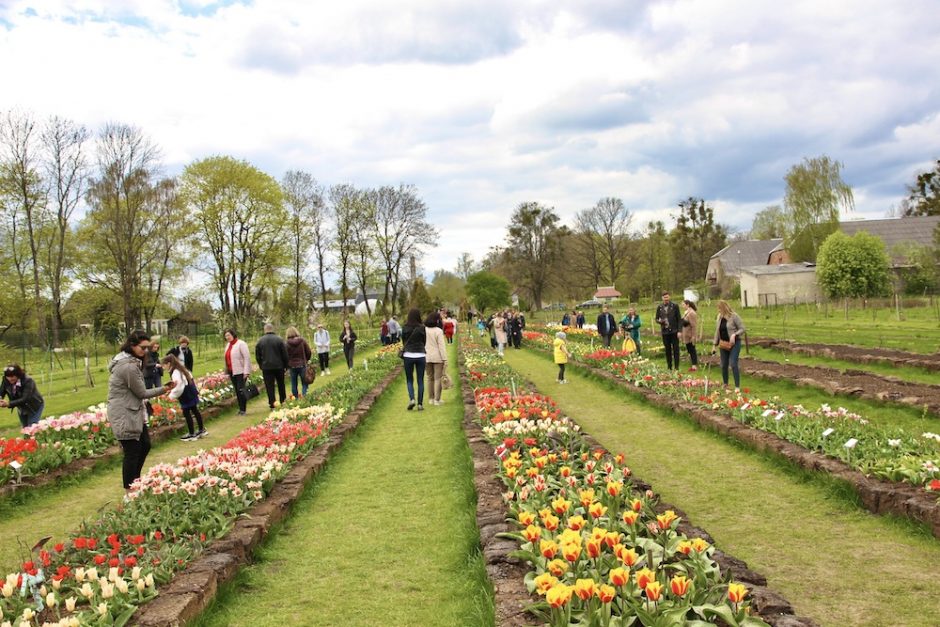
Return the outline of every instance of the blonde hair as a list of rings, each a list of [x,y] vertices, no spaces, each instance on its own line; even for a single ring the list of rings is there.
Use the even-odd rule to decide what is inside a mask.
[[[720,300],[717,305],[718,313],[723,317],[727,318],[735,314],[735,313],[731,308],[729,304],[726,300]]]
[[[298,329],[294,326],[289,326],[286,330],[286,337],[289,339],[293,337],[297,337],[300,336]]]

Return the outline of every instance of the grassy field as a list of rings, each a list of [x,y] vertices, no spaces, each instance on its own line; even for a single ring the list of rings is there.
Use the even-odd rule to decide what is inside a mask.
[[[893,307],[863,307],[855,302],[846,310],[839,304],[818,305],[814,304],[745,309],[732,302],[744,321],[750,336],[795,340],[802,342],[852,344],[861,346],[890,348],[920,353],[932,353],[940,350],[940,300],[923,300],[922,306],[908,307],[898,310]],[[659,330],[654,321],[654,314],[657,303],[640,303],[637,308],[643,324],[643,337],[658,344],[658,338],[653,335]],[[716,301],[706,302],[699,302],[700,327],[705,338],[710,338],[714,332],[714,321],[717,314]],[[561,322],[562,312],[553,311],[536,313],[530,320]],[[618,320],[625,314],[629,305],[625,303],[612,306],[612,312]],[[596,322],[599,309],[585,310],[588,324]]]
[[[424,626],[493,625],[493,609],[476,528],[472,462],[461,424],[463,409],[459,389],[444,392],[444,406],[427,406],[425,412],[406,411],[407,395],[402,377],[378,399],[365,422],[307,490],[290,517],[260,550],[259,561],[247,568],[197,624],[202,625],[419,625]],[[458,380],[451,347],[450,378]]]
[[[748,562],[751,567],[768,576],[770,587],[784,594],[799,611],[825,625],[940,625],[940,606],[935,602],[934,579],[923,575],[936,570],[940,544],[924,529],[904,521],[871,515],[854,504],[851,492],[831,480],[801,470],[701,429],[688,419],[651,406],[629,392],[585,374],[576,366],[570,367],[569,386],[555,384],[556,371],[549,356],[530,351],[507,351],[507,361],[559,403],[560,407],[610,450],[624,453],[635,475],[651,482],[664,499],[684,509],[693,521],[711,533],[719,547]]]

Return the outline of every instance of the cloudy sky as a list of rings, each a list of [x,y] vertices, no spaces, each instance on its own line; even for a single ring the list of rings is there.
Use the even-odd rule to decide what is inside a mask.
[[[480,256],[503,239],[508,216],[520,202],[534,200],[554,207],[566,221],[604,196],[618,196],[636,213],[635,224],[668,217],[679,199],[701,195],[715,207],[719,220],[738,230],[748,230],[754,212],[782,200],[784,173],[803,158],[825,154],[844,163],[844,178],[854,187],[858,217],[882,217],[905,196],[905,185],[940,157],[940,7],[937,0],[792,0],[788,2],[757,0],[473,0],[257,0],[0,0],[0,110],[15,107],[70,117],[95,129],[107,120],[137,124],[162,147],[167,174],[177,174],[189,161],[220,153],[246,159],[279,179],[286,169],[306,169],[325,185],[348,182],[361,187],[406,182],[417,185],[442,236],[423,268],[452,267],[461,250]]]

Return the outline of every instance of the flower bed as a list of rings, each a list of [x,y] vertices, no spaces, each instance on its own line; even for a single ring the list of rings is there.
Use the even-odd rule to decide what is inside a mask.
[[[484,433],[495,449],[505,490],[503,497],[517,528],[510,535],[521,547],[512,554],[531,566],[524,580],[528,590],[542,598],[529,609],[553,625],[570,625],[683,624],[687,621],[717,622],[732,625],[767,624],[752,615],[747,586],[727,579],[714,559],[716,551],[707,541],[680,534],[681,516],[657,506],[656,496],[649,490],[633,490],[631,473],[622,455],[612,455],[587,443],[576,426],[560,415],[550,397],[530,394],[513,396],[508,389],[478,386],[473,394]],[[493,364],[477,351],[468,349],[464,354],[469,381],[514,376],[506,364]],[[505,437],[504,424],[522,428],[519,436]],[[483,373],[483,368],[497,371]]]
[[[117,445],[107,419],[106,403],[101,403],[86,410],[57,417],[50,417],[23,429],[21,437],[0,440],[0,487],[20,477],[33,477],[71,463],[76,460],[94,457]],[[208,408],[234,398],[234,390],[227,375],[219,372],[195,379],[200,395],[200,408]],[[179,424],[182,415],[176,402],[162,396],[151,400],[154,412],[150,420],[151,427]],[[20,466],[19,470],[12,464],[15,460]]]
[[[330,430],[350,407],[347,403],[337,409],[330,403],[274,410],[262,424],[248,428],[221,447],[180,459],[177,463],[153,466],[132,488],[123,506],[83,526],[69,540],[53,545],[52,552],[38,547],[38,560],[23,563],[21,572],[8,574],[0,599],[0,619],[29,624],[124,624],[140,605],[154,597],[157,587],[170,581],[213,541],[231,529],[239,515],[259,505],[296,462],[325,442]],[[361,398],[397,365],[395,358],[377,359],[370,371],[352,372]]]
[[[930,489],[940,477],[940,437],[932,433],[910,433],[900,428],[873,425],[862,416],[840,407],[834,408],[826,404],[814,409],[788,404],[778,397],[762,398],[746,388],[739,391],[721,386],[712,381],[667,370],[641,356],[601,350],[585,353],[575,353],[575,359],[587,365],[604,370],[637,387],[649,388],[660,394],[673,397],[697,406],[718,411],[742,423],[773,434],[812,451],[817,451],[840,460],[864,474],[890,481],[903,482]],[[550,347],[550,336],[532,337],[532,343],[545,350]]]

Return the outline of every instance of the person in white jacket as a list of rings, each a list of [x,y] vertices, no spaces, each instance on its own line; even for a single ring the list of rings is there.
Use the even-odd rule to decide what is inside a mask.
[[[329,364],[330,346],[331,337],[328,331],[321,322],[317,325],[317,329],[314,335],[314,341],[321,373],[326,375],[330,374]]]
[[[199,401],[198,391],[193,376],[182,364],[176,356],[168,354],[160,362],[170,371],[171,379],[175,384],[169,395],[170,399],[179,401],[189,432],[180,439],[184,441],[196,440],[209,434],[204,428],[203,419],[198,407]],[[198,425],[198,432],[194,428],[194,417]]]
[[[442,328],[442,319],[440,313],[432,312],[425,321],[426,340],[425,344],[426,362],[426,369],[430,392],[430,405],[442,405],[441,397],[443,385],[443,378],[446,370],[447,356],[447,349],[444,332]]]

